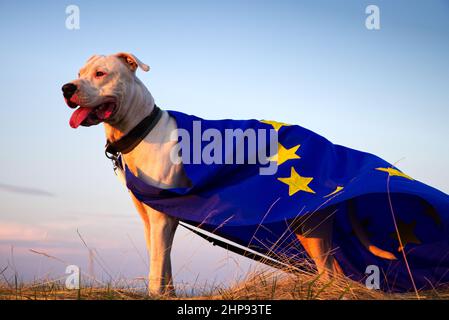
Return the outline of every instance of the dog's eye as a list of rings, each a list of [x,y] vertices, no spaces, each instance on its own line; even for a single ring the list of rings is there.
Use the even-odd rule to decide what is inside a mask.
[[[97,71],[95,75],[97,78],[102,77],[106,74],[105,73],[101,71]]]

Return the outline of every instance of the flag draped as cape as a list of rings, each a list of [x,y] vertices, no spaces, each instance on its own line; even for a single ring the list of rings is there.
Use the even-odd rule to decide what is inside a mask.
[[[202,130],[213,129],[225,136],[225,129],[275,129],[278,134],[278,148],[276,157],[269,158],[278,163],[277,173],[270,175],[260,175],[261,164],[211,164],[188,162],[182,164],[191,183],[191,187],[183,188],[161,189],[147,184],[135,176],[125,167],[126,185],[137,199],[153,208],[241,245],[282,260],[297,261],[307,256],[293,232],[292,221],[296,218],[327,210],[333,217],[333,240],[334,255],[346,276],[358,281],[365,279],[368,266],[377,266],[380,271],[380,288],[389,291],[405,291],[413,289],[412,278],[418,289],[431,288],[449,282],[449,196],[406,175],[393,165],[374,155],[333,144],[316,133],[296,125],[289,125],[272,121],[244,120],[205,120],[178,112],[168,111],[176,121],[178,128],[191,133],[190,142],[194,144],[194,121],[200,121]],[[375,256],[364,247],[353,230],[348,213],[348,202],[372,244],[395,255],[397,260],[388,260]],[[230,152],[223,147],[223,158]],[[404,253],[409,267],[408,271],[404,258]],[[209,143],[202,141],[202,148]]]

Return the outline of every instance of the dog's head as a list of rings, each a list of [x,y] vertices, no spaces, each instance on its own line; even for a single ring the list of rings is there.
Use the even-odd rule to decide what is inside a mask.
[[[135,74],[138,67],[145,71],[149,71],[149,67],[138,59],[133,55],[128,53],[119,53],[114,55],[104,56],[94,55],[86,62],[85,66],[80,69],[77,79],[63,85],[62,89],[65,100],[69,107],[75,109],[70,119],[70,127],[75,128],[81,125],[86,126],[96,125],[102,122],[106,122],[112,124],[119,122],[125,115],[133,105],[142,101],[148,93],[143,85],[137,78]]]

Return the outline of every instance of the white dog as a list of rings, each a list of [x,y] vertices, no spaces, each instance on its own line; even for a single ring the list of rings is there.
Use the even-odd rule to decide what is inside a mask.
[[[150,68],[130,53],[119,53],[111,56],[92,56],[79,72],[78,78],[64,85],[62,89],[67,103],[72,108],[77,108],[69,121],[72,127],[96,125],[103,121],[107,140],[114,143],[128,133],[146,117],[151,114],[155,106],[154,99],[146,87],[136,76],[137,67],[147,72]],[[175,120],[162,110],[162,114],[156,125],[144,139],[129,152],[122,155],[123,160],[134,175],[151,185],[161,188],[188,187],[189,181],[184,172],[182,164],[176,164],[171,161],[170,152],[177,142],[170,140],[171,133],[177,129]],[[130,193],[133,201],[144,223],[146,244],[150,254],[149,294],[174,294],[170,255],[172,243],[178,223],[177,219],[151,208],[140,202]],[[332,235],[332,219],[328,219],[328,215],[317,213],[313,218],[302,221],[297,236],[307,253],[314,261],[319,272],[328,277],[334,274],[341,274],[341,270],[337,262],[330,253],[332,249],[331,243]],[[367,249],[376,255],[389,259],[395,259],[393,255],[370,244],[356,221],[352,221],[356,234]]]

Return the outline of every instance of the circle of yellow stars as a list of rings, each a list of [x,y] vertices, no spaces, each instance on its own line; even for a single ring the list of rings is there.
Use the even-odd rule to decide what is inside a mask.
[[[314,177],[303,177],[297,172],[292,165],[289,177],[282,177],[278,178],[278,180],[288,185],[289,189],[289,196],[293,195],[300,191],[315,194],[316,192],[308,185],[313,181]],[[301,158],[297,153],[301,145],[298,144],[290,148],[286,148],[280,143],[278,143],[278,149],[276,154],[269,158],[270,161],[276,161],[278,166],[290,160],[301,159]],[[286,123],[268,120],[261,120],[260,122],[270,125],[278,132],[283,127],[292,125]],[[334,195],[338,193],[343,190],[343,186],[337,186],[336,189],[324,197],[329,197]]]
[[[315,178],[302,176],[291,165],[289,177],[279,177],[277,179],[288,186],[288,193],[290,197],[301,191],[308,193],[317,194],[309,185]],[[399,246],[398,251],[404,250],[405,245],[410,243],[419,244],[421,243],[414,233],[414,230],[416,226],[416,221],[407,224],[402,221],[399,221],[398,226],[399,236],[394,232],[390,236],[396,239],[400,236],[402,243],[402,247]],[[297,153],[301,145],[298,144],[290,148],[286,148],[280,143],[278,143],[278,153],[268,159],[271,161],[276,161],[279,166],[290,160],[301,159],[301,158]],[[413,178],[394,168],[390,167],[377,167],[375,170],[387,173],[389,177],[400,177],[410,180],[414,180]],[[268,120],[261,120],[260,122],[270,125],[278,132],[282,127],[291,126],[290,124]],[[344,186],[338,185],[334,188],[336,189],[323,197],[326,198],[336,195],[344,189]]]

